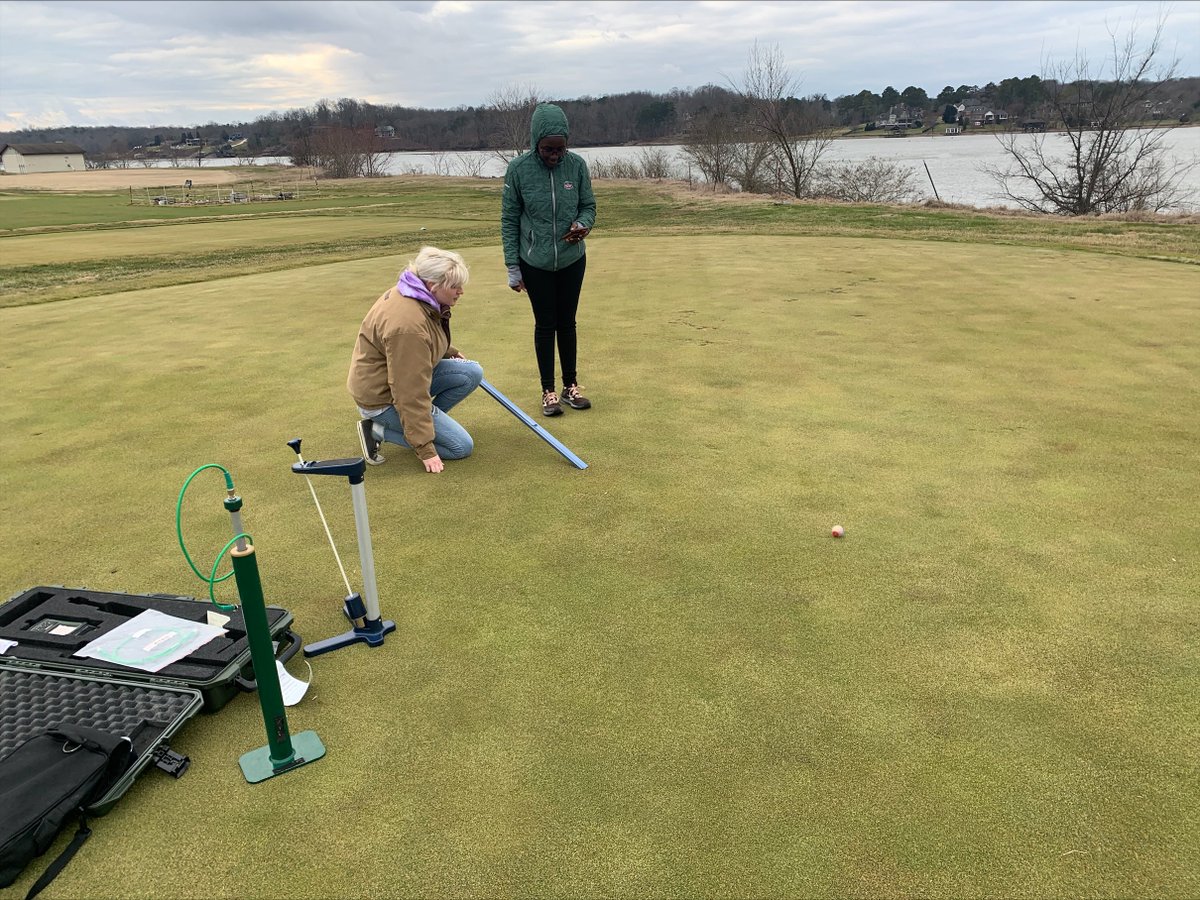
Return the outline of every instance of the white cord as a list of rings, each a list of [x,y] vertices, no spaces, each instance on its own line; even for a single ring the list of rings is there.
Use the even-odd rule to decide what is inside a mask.
[[[337,550],[314,487],[309,477],[305,474],[305,479],[308,484],[318,511],[322,524],[326,533],[347,590],[347,596],[353,593],[341,560]]]

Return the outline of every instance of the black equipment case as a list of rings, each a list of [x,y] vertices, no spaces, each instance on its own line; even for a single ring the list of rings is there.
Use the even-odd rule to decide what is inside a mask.
[[[134,744],[133,761],[125,775],[87,810],[92,815],[105,815],[151,762],[179,778],[189,761],[169,750],[169,739],[198,711],[216,712],[241,690],[255,690],[248,640],[240,609],[225,611],[206,601],[166,594],[136,595],[54,587],[34,587],[14,596],[0,607],[0,638],[18,642],[0,656],[0,760],[31,736],[67,722],[130,737]],[[83,646],[147,609],[202,623],[210,610],[229,617],[226,634],[209,642],[185,658],[151,673],[96,659],[72,657]],[[300,638],[290,630],[293,615],[281,607],[267,606],[267,619],[281,660],[289,659],[301,646]]]

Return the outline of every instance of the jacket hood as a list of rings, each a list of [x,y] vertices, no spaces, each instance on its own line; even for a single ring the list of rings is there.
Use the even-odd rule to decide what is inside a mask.
[[[566,139],[569,135],[568,119],[562,109],[556,105],[547,103],[541,103],[535,109],[531,118],[531,150],[536,151],[538,142],[543,138],[552,135],[561,135]]]
[[[422,279],[409,269],[405,269],[398,281],[396,288],[401,295],[425,303],[441,315],[446,316],[448,311],[443,308],[429,290]]]

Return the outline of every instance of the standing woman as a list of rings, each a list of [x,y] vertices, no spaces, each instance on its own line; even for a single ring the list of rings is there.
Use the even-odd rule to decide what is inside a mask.
[[[562,415],[561,401],[575,409],[588,409],[592,404],[581,392],[577,377],[576,314],[586,266],[584,239],[595,223],[595,201],[585,159],[567,150],[569,131],[566,115],[558,106],[546,103],[537,105],[531,120],[531,150],[514,158],[507,167],[502,199],[501,226],[504,257],[511,290],[528,292],[535,321],[534,344],[541,382],[543,415]],[[555,343],[563,376],[561,397],[555,389]]]

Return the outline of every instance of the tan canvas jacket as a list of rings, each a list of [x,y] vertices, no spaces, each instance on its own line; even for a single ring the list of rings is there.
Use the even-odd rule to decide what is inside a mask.
[[[406,439],[419,458],[428,459],[435,456],[431,397],[429,391],[434,367],[442,358],[460,355],[451,344],[448,333],[438,312],[426,303],[402,295],[393,286],[376,301],[363,320],[354,347],[346,388],[357,405],[366,409],[380,409],[392,404],[399,414]]]

